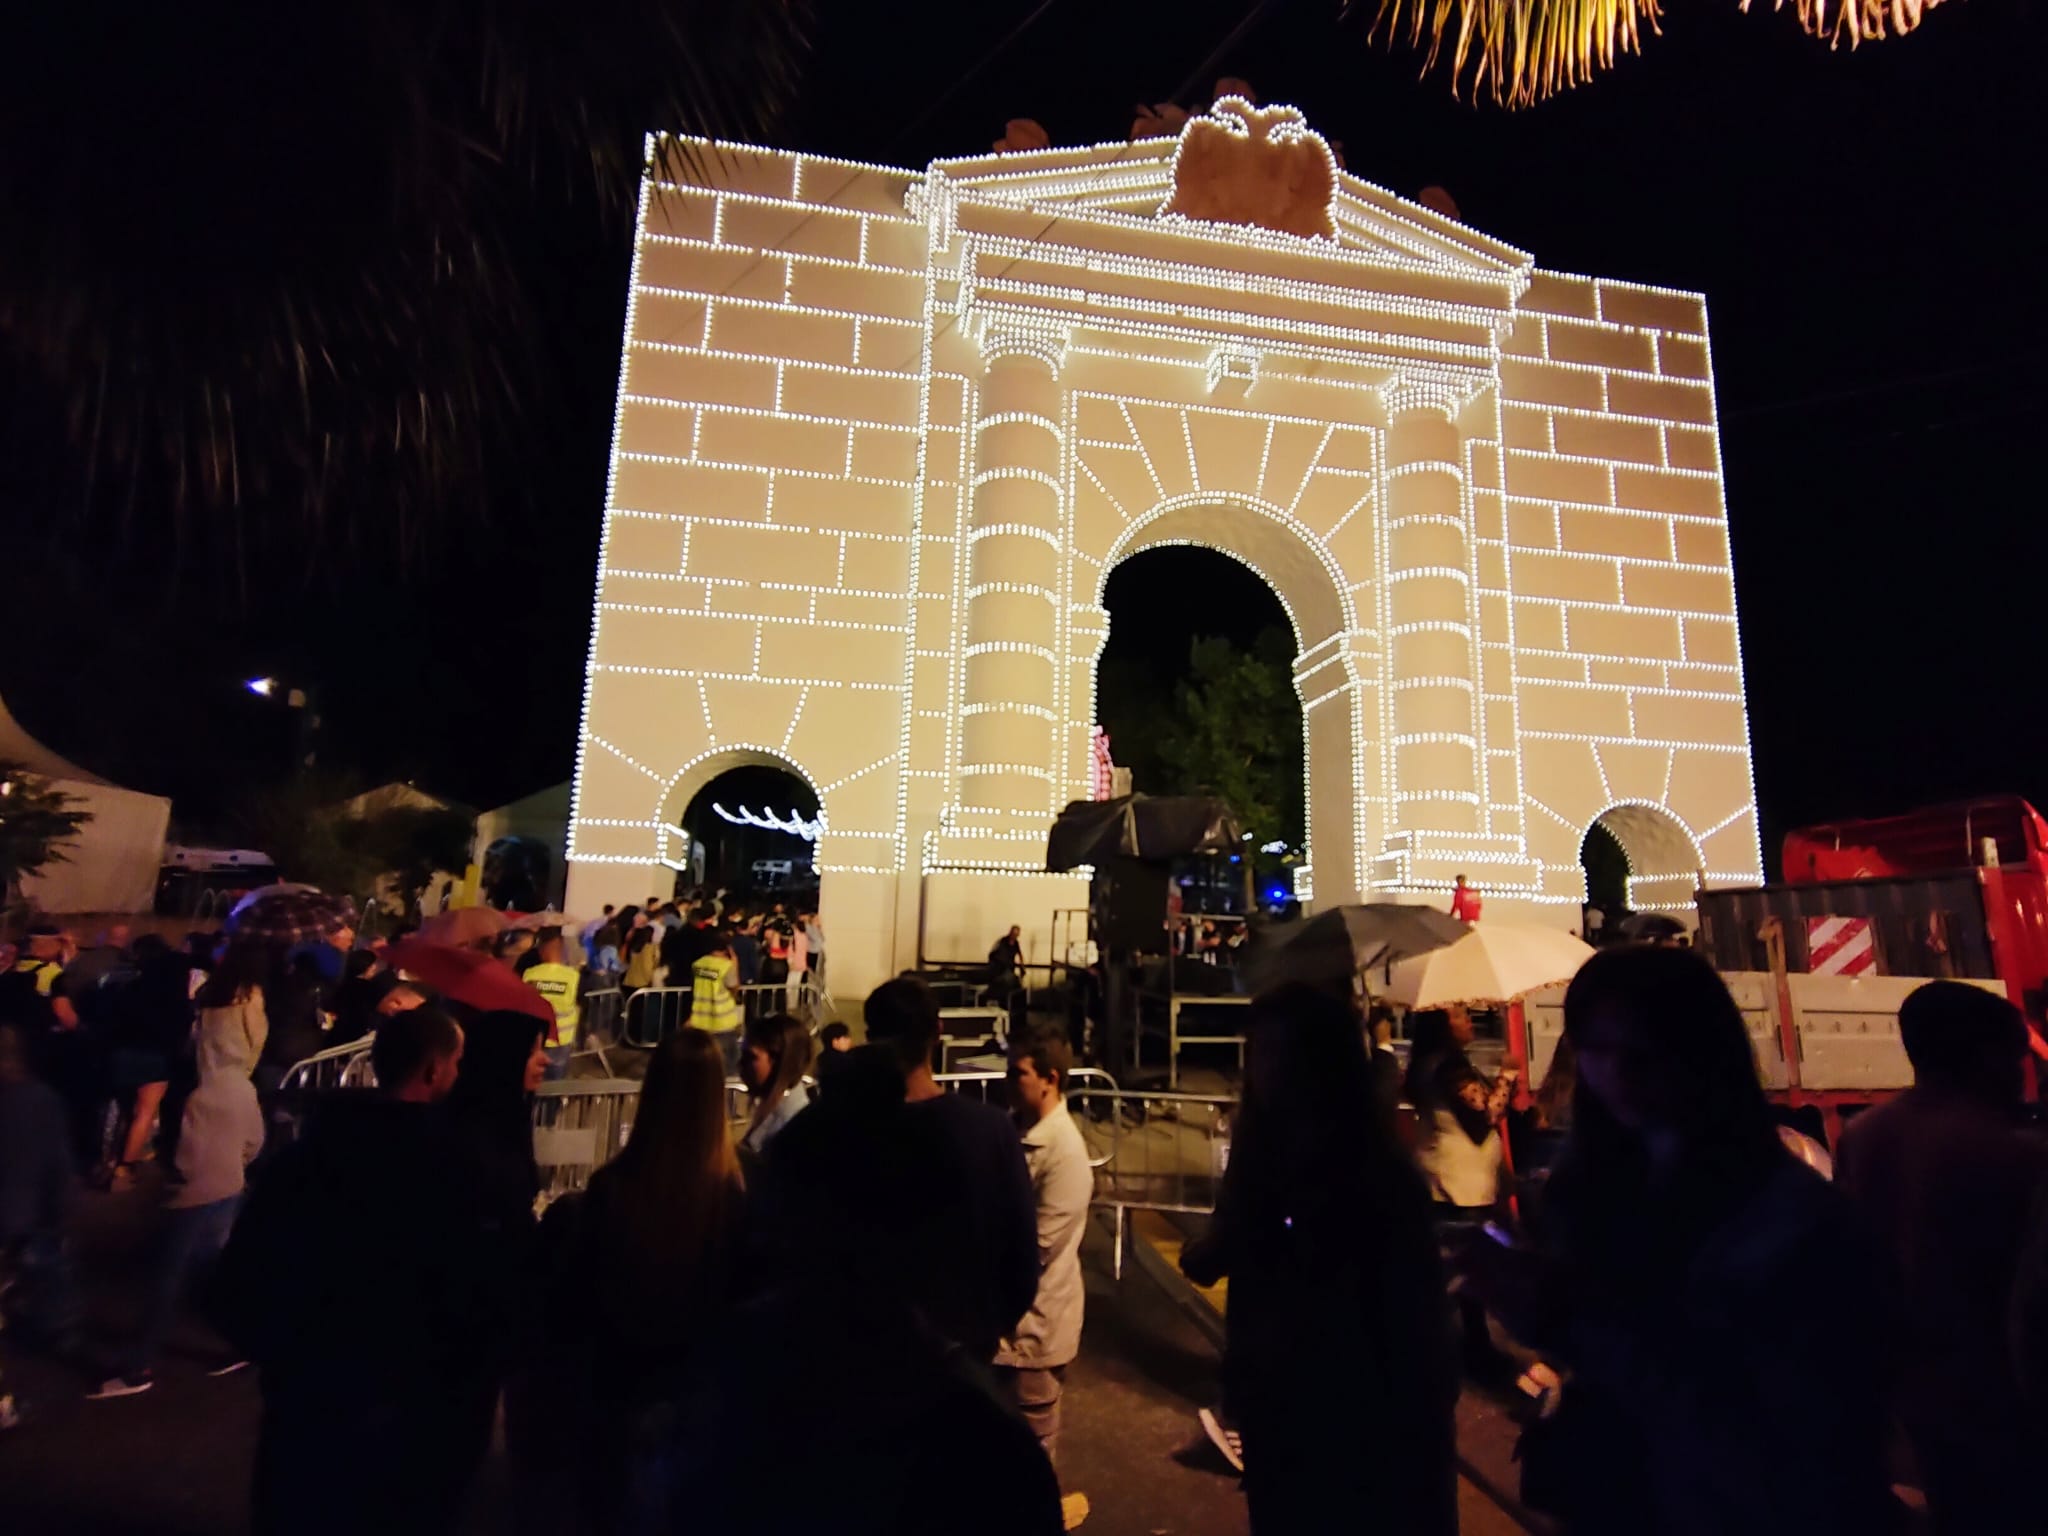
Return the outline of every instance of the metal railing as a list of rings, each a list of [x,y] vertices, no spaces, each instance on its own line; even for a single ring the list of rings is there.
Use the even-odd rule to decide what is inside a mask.
[[[1113,1274],[1121,1279],[1129,1211],[1148,1210],[1182,1214],[1212,1214],[1230,1151],[1230,1118],[1239,1102],[1234,1096],[1141,1091],[1081,1082],[1068,1099],[1096,1169],[1096,1190],[1090,1206],[1111,1213],[1114,1229]]]
[[[618,1043],[642,1049],[653,1049],[688,1022],[692,1011],[693,988],[665,986],[638,989],[625,999]],[[814,1033],[822,1021],[822,995],[806,974],[791,977],[787,982],[746,984],[738,989],[742,1020],[787,1012],[809,1024]]]
[[[583,1079],[544,1083],[534,1096],[532,1110],[535,1158],[540,1174],[539,1207],[585,1187],[591,1174],[619,1153],[630,1133],[642,1086],[639,1081],[627,1079]]]
[[[369,1066],[370,1036],[365,1036],[354,1041],[322,1050],[288,1068],[279,1085],[279,1095],[305,1094],[343,1086],[366,1086],[375,1084]]]
[[[578,1039],[571,1056],[572,1062],[580,1057],[595,1056],[608,1077],[612,1071],[608,1053],[623,1043],[621,1035],[624,1001],[622,992],[616,986],[587,991],[579,998],[580,1018]]]
[[[644,1049],[656,1047],[685,1023],[690,1013],[692,989],[688,987],[649,987],[635,990],[624,1002],[620,1038],[622,1044]]]

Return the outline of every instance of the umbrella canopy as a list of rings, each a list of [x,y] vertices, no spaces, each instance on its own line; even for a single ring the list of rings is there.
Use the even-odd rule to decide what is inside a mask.
[[[272,885],[253,891],[240,900],[225,920],[226,931],[238,941],[279,945],[289,945],[331,939],[355,928],[358,918],[356,904],[347,897],[320,892],[316,887],[301,885]]]
[[[1669,914],[1658,912],[1636,912],[1623,919],[1618,928],[1624,937],[1634,942],[1655,943],[1671,940],[1690,931],[1685,923]]]
[[[1071,802],[1049,832],[1046,868],[1054,873],[1102,863],[1118,856],[1156,861],[1192,853],[1234,853],[1242,851],[1242,830],[1225,801],[1205,796],[1152,797],[1139,794],[1107,800]]]
[[[506,915],[490,907],[475,906],[444,911],[423,921],[416,936],[419,940],[459,948],[494,939],[509,925]]]
[[[1249,979],[1257,991],[1292,980],[1321,985],[1345,983],[1369,969],[1435,951],[1466,936],[1468,924],[1432,907],[1391,903],[1370,903],[1336,907],[1307,920],[1262,935],[1249,960]]]
[[[580,927],[578,920],[562,912],[550,909],[529,913],[505,913],[508,928],[536,931],[547,927],[557,927],[566,930]]]
[[[500,1011],[519,1012],[552,1023],[555,1017],[551,1004],[505,965],[485,953],[414,938],[392,945],[386,956],[392,967],[422,982],[450,1000],[484,1012]]]
[[[1461,1004],[1481,1005],[1506,1003],[1536,990],[1570,979],[1594,951],[1582,941],[1559,929],[1487,921],[1473,926],[1464,937],[1447,946],[1395,965],[1386,995],[1413,1008],[1424,1009]]]

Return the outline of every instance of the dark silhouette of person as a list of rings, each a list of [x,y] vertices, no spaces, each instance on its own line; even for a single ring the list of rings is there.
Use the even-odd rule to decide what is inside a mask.
[[[1246,1445],[1245,1486],[1254,1536],[1330,1531],[1349,1518],[1376,1531],[1453,1536],[1457,1528],[1453,1422],[1459,1379],[1443,1316],[1444,1284],[1428,1193],[1384,1116],[1371,1112],[1374,1076],[1355,1013],[1346,1001],[1299,983],[1261,994],[1248,1009],[1246,1086],[1215,1216],[1207,1235],[1186,1247],[1182,1267],[1199,1284],[1230,1278],[1224,1371],[1225,1399]]]
[[[507,1445],[521,1483],[522,1530],[573,1530],[579,1505],[598,1531],[665,1529],[660,1443],[681,1402],[694,1390],[709,1343],[738,1296],[747,1231],[744,1183],[727,1121],[724,1061],[718,1043],[703,1031],[685,1027],[651,1056],[625,1149],[591,1176],[586,1193],[552,1203],[542,1227],[544,1283],[539,1300],[544,1336],[507,1394]],[[577,1426],[571,1443],[563,1445],[563,1424]]]
[[[1934,1529],[1937,1533],[2017,1529],[2041,1515],[2037,1467],[2040,1425],[2030,1414],[2013,1364],[2007,1318],[2036,1195],[2048,1174],[2048,1139],[2020,1123],[2027,1041],[2023,1017],[2007,1000],[1960,981],[1933,981],[1913,991],[1899,1011],[1900,1036],[1914,1071],[1915,1085],[1897,1099],[1858,1115],[1845,1130],[1836,1157],[1836,1180],[1889,1250],[1902,1289],[1902,1357],[1896,1407],[1917,1461]]]
[[[1459,1257],[1463,1271],[1517,1336],[1570,1368],[1555,1415],[1532,1430],[1523,1445],[1523,1497],[1561,1517],[1572,1536],[1776,1536],[1849,1536],[1889,1529],[1894,1512],[1885,1470],[1888,1314],[1879,1256],[1843,1195],[1784,1148],[1760,1084],[1744,1019],[1718,975],[1694,952],[1659,945],[1604,949],[1584,964],[1566,993],[1565,1030],[1576,1052],[1578,1077],[1569,1142],[1538,1209],[1540,1249],[1509,1248],[1476,1234]]]
[[[924,1151],[931,1209],[916,1235],[926,1254],[906,1281],[917,1289],[916,1302],[931,1325],[983,1363],[993,1360],[998,1343],[1031,1306],[1037,1291],[1039,1268],[1035,1198],[1018,1133],[1009,1116],[995,1106],[941,1089],[932,1070],[940,1033],[939,1007],[927,984],[914,977],[899,977],[876,988],[864,1005],[869,1040],[886,1046],[896,1058],[908,1112],[905,1122]]]
[[[263,1402],[252,1502],[256,1536],[358,1536],[362,1533],[443,1533],[456,1528],[490,1429],[494,1373],[502,1354],[496,1306],[478,1303],[499,1284],[490,1199],[443,1102],[459,1076],[464,1050],[462,1029],[441,1011],[421,1007],[384,1020],[371,1046],[379,1091],[336,1093],[316,1108],[303,1138],[283,1151],[251,1189],[222,1258],[210,1309],[214,1323],[259,1370]]]
[[[1005,1177],[962,1149],[924,1103],[908,1102],[901,1058],[891,1046],[869,1045],[846,1053],[818,1099],[772,1141],[749,1181],[750,1222],[759,1234],[752,1292],[706,1336],[705,1375],[681,1395],[670,1443],[675,1530],[746,1531],[752,1536],[938,1536],[1054,1536],[1064,1526],[1057,1480],[1032,1431],[996,1391],[991,1370],[990,1280],[977,1279],[986,1258],[963,1198],[1000,1199]],[[1021,1147],[1011,1130],[1008,1148],[1023,1187],[1028,1266],[1022,1300],[1005,1301],[1008,1327],[1029,1305],[1037,1283],[1035,1231]],[[832,1297],[833,1324],[814,1326],[819,1296]],[[791,1456],[801,1454],[804,1475],[790,1476]]]

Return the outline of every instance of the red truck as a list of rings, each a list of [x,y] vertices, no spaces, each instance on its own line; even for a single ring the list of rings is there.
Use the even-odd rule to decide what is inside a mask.
[[[1698,945],[1726,979],[1751,1018],[1766,1081],[1778,1101],[1793,1109],[1816,1109],[1832,1145],[1844,1110],[1878,1102],[1912,1083],[1897,1032],[1897,1005],[1921,980],[1943,977],[1975,982],[2011,998],[2028,1018],[2036,1058],[2048,1058],[2048,825],[2024,800],[2008,796],[1937,806],[1894,816],[1801,828],[1786,835],[1781,883],[1751,889],[1698,892]]]

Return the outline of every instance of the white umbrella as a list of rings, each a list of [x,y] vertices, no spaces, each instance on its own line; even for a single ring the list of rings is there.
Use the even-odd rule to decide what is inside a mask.
[[[1480,1005],[1506,1003],[1533,991],[1570,979],[1594,950],[1564,930],[1490,921],[1475,924],[1469,933],[1449,945],[1395,964],[1384,996],[1413,1008],[1426,1009],[1461,1004]]]

